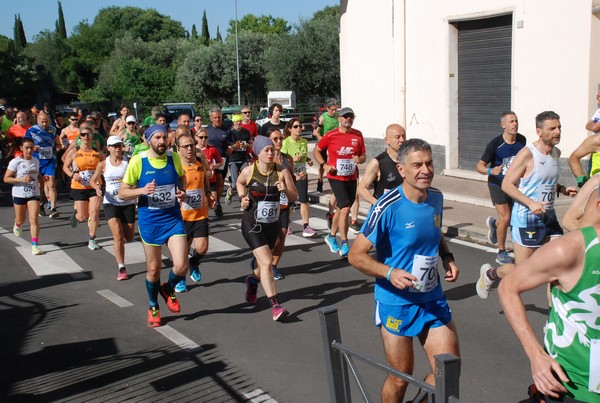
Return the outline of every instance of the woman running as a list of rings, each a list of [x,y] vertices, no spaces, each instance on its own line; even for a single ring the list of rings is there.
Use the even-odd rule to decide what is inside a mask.
[[[263,288],[272,308],[272,317],[275,322],[288,315],[288,311],[279,304],[272,271],[273,250],[281,229],[280,220],[280,203],[281,193],[285,194],[288,200],[292,202],[296,200],[297,194],[290,172],[285,168],[274,161],[275,149],[273,142],[265,136],[257,136],[253,144],[253,150],[258,159],[254,164],[243,169],[238,178],[236,185],[241,204],[244,211],[242,215],[242,235],[252,250],[256,263],[252,263],[252,274],[246,278],[246,301],[252,305],[256,305],[258,284],[262,281]]]
[[[89,234],[88,248],[91,250],[96,250],[100,249],[95,240],[98,224],[100,203],[102,199],[97,193],[90,183],[95,170],[100,162],[105,160],[104,154],[93,149],[91,145],[93,130],[91,125],[85,123],[80,126],[80,133],[81,145],[68,151],[65,157],[64,171],[71,179],[71,190],[70,195],[71,199],[75,201],[75,210],[70,221],[71,226],[75,228],[78,222],[83,222],[88,220]]]
[[[33,156],[35,146],[32,138],[22,138],[20,148],[22,154],[9,162],[4,178],[4,182],[13,185],[12,190],[13,201],[15,212],[15,223],[13,229],[14,236],[20,237],[22,232],[22,225],[25,221],[27,211],[29,214],[29,219],[32,244],[32,255],[40,255],[44,253],[39,247],[38,239],[39,233],[38,215],[40,203],[40,191],[39,182],[41,178],[39,167],[39,160]]]
[[[124,160],[124,144],[122,139],[118,136],[110,136],[107,141],[107,145],[109,153],[109,158],[103,161],[99,162],[91,179],[90,184],[95,190],[97,196],[102,197],[102,191],[99,185],[101,175],[103,175],[106,182],[106,187],[103,200],[104,212],[114,240],[113,247],[118,269],[117,280],[127,280],[128,278],[125,263],[125,243],[133,241],[135,228],[135,200],[123,200],[117,195],[127,168],[128,162]]]

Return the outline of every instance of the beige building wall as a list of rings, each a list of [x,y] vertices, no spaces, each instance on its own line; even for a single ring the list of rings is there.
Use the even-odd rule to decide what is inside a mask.
[[[553,110],[561,116],[563,135],[560,147],[566,158],[587,135],[584,126],[596,108],[595,95],[600,79],[600,15],[592,12],[600,3],[596,0],[502,0],[468,1],[427,0],[421,1],[382,0],[368,1],[342,0],[340,30],[342,105],[353,107],[357,116],[355,125],[368,138],[381,138],[386,125],[393,122],[404,124],[409,137],[420,137],[442,148],[445,169],[456,169],[458,159],[457,88],[457,50],[458,32],[453,22],[490,17],[509,13],[513,15],[512,58],[512,108],[519,116],[521,133],[531,141],[536,140],[534,116],[541,111]]]

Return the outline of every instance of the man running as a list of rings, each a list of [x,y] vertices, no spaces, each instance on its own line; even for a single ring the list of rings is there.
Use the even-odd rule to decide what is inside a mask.
[[[516,155],[526,144],[526,138],[518,132],[518,119],[515,113],[510,110],[501,115],[500,124],[504,132],[490,141],[487,146],[481,159],[477,164],[476,168],[479,173],[488,175],[488,188],[498,216],[497,220],[490,216],[486,221],[488,229],[488,241],[492,244],[498,244],[498,252],[495,261],[500,264],[507,264],[512,262],[506,251],[506,240],[513,201],[501,188],[503,178]]]
[[[437,189],[431,188],[434,170],[431,146],[425,141],[418,139],[409,139],[401,146],[398,153],[399,171],[403,178],[403,183],[380,198],[371,210],[359,235],[352,246],[349,256],[349,263],[362,272],[375,278],[375,324],[380,327],[388,366],[411,375],[414,363],[413,338],[417,336],[426,353],[431,369],[425,380],[428,384],[434,384],[434,355],[447,353],[459,356],[458,336],[447,301],[440,284],[438,269],[438,260],[442,261],[446,281],[453,282],[457,280],[458,269],[441,232],[443,209],[443,196]],[[381,389],[381,401],[386,402],[402,402],[408,382],[389,374]],[[368,252],[376,246],[376,258]]]
[[[158,301],[158,293],[165,301],[169,311],[176,314],[180,312],[180,305],[173,288],[185,277],[188,267],[186,234],[179,203],[184,201],[186,184],[185,173],[178,155],[167,151],[168,132],[166,126],[157,124],[151,126],[143,133],[150,149],[132,157],[129,164],[118,195],[126,201],[138,198],[138,209],[139,231],[145,251],[147,271],[145,283],[149,299],[148,326],[157,327],[161,325]],[[160,274],[162,263],[161,248],[166,242],[171,254],[173,265],[167,282],[161,285]]]

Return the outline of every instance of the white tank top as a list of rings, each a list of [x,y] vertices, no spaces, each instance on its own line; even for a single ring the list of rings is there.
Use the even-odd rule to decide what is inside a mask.
[[[14,184],[12,188],[12,197],[27,198],[38,197],[40,196],[40,192],[38,180],[39,170],[39,160],[34,157],[29,160],[24,159],[21,155],[11,160],[8,165],[8,169],[15,172],[15,178],[19,178],[28,175],[32,177],[33,181],[27,182],[19,182]]]
[[[128,161],[122,161],[120,165],[117,166],[111,165],[110,157],[105,160],[106,164],[105,169],[104,176],[106,183],[106,188],[103,203],[121,206],[129,205],[135,203],[135,199],[131,200],[124,200],[117,196],[120,187],[128,165]]]
[[[554,201],[556,194],[556,186],[558,182],[559,170],[559,160],[557,148],[553,148],[551,155],[544,155],[532,144],[527,145],[533,155],[534,167],[530,175],[521,179],[518,188],[524,195],[539,202],[547,202],[546,206],[547,214],[554,214]],[[543,224],[542,217],[531,213],[528,207],[515,200],[511,215],[511,226],[516,227],[538,227]]]

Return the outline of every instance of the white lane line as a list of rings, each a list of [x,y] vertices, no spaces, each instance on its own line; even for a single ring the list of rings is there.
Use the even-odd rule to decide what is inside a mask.
[[[165,337],[177,345],[181,348],[187,351],[202,351],[203,349],[197,344],[185,336],[169,326],[165,325],[166,326],[161,326],[154,329],[160,333]]]
[[[130,264],[145,263],[146,261],[144,249],[142,242],[134,241],[135,242],[125,243],[125,263]],[[113,246],[114,242],[112,238],[107,239],[109,240],[103,241],[98,243],[103,249],[114,256],[115,254]],[[162,259],[167,259],[167,257],[162,254]]]
[[[237,246],[221,240],[213,236],[209,236],[209,245],[208,254],[212,253],[232,251],[239,251],[247,248],[246,247],[240,248],[242,247]]]
[[[257,389],[243,393],[243,396],[253,403],[262,403],[260,402],[269,403],[277,403],[277,401],[270,397],[270,396],[260,389]]]
[[[112,291],[107,289],[103,290],[100,290],[96,292],[99,294],[116,305],[121,308],[132,306],[134,305],[134,304],[123,298]]]
[[[35,256],[31,254],[31,245],[25,246],[20,246],[16,248],[17,250],[27,262],[37,276],[44,276],[48,275],[83,272],[82,268],[76,263],[58,246],[50,244],[40,245],[40,248],[44,251],[43,255]]]

